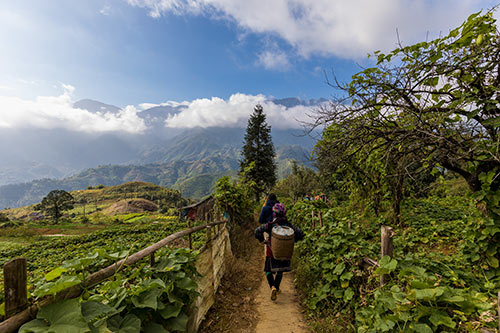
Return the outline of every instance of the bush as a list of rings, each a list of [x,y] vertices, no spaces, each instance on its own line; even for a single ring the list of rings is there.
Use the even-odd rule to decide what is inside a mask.
[[[81,216],[78,221],[79,223],[86,224],[90,222],[90,219],[86,216]]]
[[[3,213],[0,213],[0,222],[7,222],[11,220]]]

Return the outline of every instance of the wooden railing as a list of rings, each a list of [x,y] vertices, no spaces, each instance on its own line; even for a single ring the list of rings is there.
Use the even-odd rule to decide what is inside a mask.
[[[209,252],[211,260],[214,258],[214,249],[212,249],[212,241],[227,232],[226,228],[220,226],[226,223],[226,221],[218,221],[199,226],[192,227],[170,235],[156,243],[90,275],[78,285],[62,290],[55,296],[47,296],[40,299],[34,304],[28,306],[26,298],[26,279],[22,280],[22,275],[26,276],[26,263],[24,260],[24,273],[22,266],[23,260],[14,259],[4,265],[4,281],[14,281],[5,287],[6,314],[11,314],[12,310],[15,309],[20,312],[13,314],[0,323],[0,332],[5,333],[16,332],[20,326],[34,318],[40,308],[61,300],[75,298],[81,295],[84,290],[101,282],[127,267],[133,265],[139,261],[149,256],[152,263],[154,263],[154,256],[156,251],[176,240],[202,230],[207,230],[207,239],[206,243],[200,250],[200,255]],[[212,282],[212,287],[216,292],[223,270],[218,264],[217,271],[213,272],[216,283]],[[210,305],[202,315],[196,313],[190,323],[192,330],[196,330],[200,322],[199,318],[203,317]],[[224,248],[219,247],[215,249],[215,255],[221,250],[224,251],[222,258],[230,246],[228,242],[224,241]],[[214,238],[212,235],[212,229],[215,227],[217,232]],[[24,305],[25,309],[18,309]],[[209,304],[211,301],[201,303]],[[200,272],[203,276],[204,272]]]

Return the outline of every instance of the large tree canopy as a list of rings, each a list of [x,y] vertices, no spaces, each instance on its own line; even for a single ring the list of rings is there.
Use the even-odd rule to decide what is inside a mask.
[[[63,190],[53,190],[45,197],[44,197],[39,205],[40,210],[44,211],[48,215],[53,217],[57,222],[62,215],[64,210],[72,209],[74,205],[74,200],[73,196],[69,193]]]
[[[486,202],[494,214],[500,200],[500,196],[497,192],[500,182],[499,128],[500,124],[500,47],[500,38],[492,12],[473,14],[460,26],[444,37],[410,46],[402,46],[387,54],[376,52],[377,66],[368,68],[353,76],[351,82],[345,84],[332,79],[331,85],[343,92],[326,107],[317,111],[316,125],[325,124],[329,126],[317,151],[324,157],[323,163],[335,153],[335,165],[358,165],[365,171],[378,163],[383,175],[391,180],[403,174],[408,178],[430,166],[444,167],[464,177],[472,191]]]

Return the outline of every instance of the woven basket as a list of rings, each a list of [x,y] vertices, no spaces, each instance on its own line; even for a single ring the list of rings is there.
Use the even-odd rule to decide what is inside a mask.
[[[292,258],[294,246],[294,234],[286,236],[275,233],[275,229],[272,230],[271,245],[271,250],[274,258],[278,260],[289,260]]]

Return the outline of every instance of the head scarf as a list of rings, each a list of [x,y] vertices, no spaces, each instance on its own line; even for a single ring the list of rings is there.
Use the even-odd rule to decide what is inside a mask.
[[[284,205],[280,203],[276,203],[273,207],[272,209],[274,218],[279,217],[285,217],[286,215],[286,209]]]

